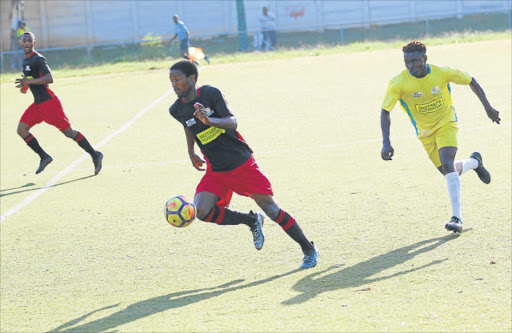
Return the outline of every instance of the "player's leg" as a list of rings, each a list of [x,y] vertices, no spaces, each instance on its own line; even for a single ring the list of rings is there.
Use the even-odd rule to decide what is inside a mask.
[[[436,168],[445,176],[447,187],[452,209],[452,217],[449,223],[444,226],[448,229],[457,232],[462,231],[460,193],[460,183],[459,174],[456,170],[454,163],[455,157],[457,150],[457,136],[456,138],[457,129],[455,123],[448,123],[429,136],[420,138],[424,147],[428,154],[430,159]]]
[[[304,256],[303,262],[300,268],[310,268],[316,266],[319,252],[312,242],[308,240],[297,221],[285,211],[281,209],[274,199],[272,195],[252,193],[251,195],[260,208],[264,211],[266,215],[279,225],[286,233],[290,237],[301,246]]]
[[[441,163],[441,168],[445,177],[452,209],[452,219],[445,225],[446,229],[455,232],[461,232],[463,229],[462,225],[461,204],[460,181],[459,175],[455,165],[455,158],[457,151],[457,129],[452,122],[440,128],[435,135],[436,146],[439,147],[439,159]]]
[[[461,205],[460,182],[459,175],[455,168],[454,161],[457,150],[457,147],[444,147],[439,149],[439,154],[442,165],[443,174],[445,175],[447,187],[452,209],[452,219],[445,225],[446,229],[455,232],[461,232],[463,228],[462,226]]]
[[[199,219],[205,222],[210,222],[219,225],[234,225],[245,224],[249,227],[253,235],[253,242],[256,249],[259,250],[263,247],[264,237],[261,228],[263,224],[263,218],[262,214],[254,213],[252,211],[248,213],[244,213],[232,210],[228,208],[233,192],[223,182],[219,175],[208,171],[203,177],[196,190],[196,194],[194,200],[196,207],[198,220]]]
[[[100,151],[95,150],[90,144],[86,137],[83,134],[69,126],[69,127],[62,131],[65,136],[73,140],[85,151],[90,154],[92,158],[94,166],[94,172],[96,176],[99,173],[102,167],[102,163],[103,155]]]
[[[44,121],[56,127],[67,137],[74,140],[84,150],[91,155],[94,165],[94,171],[95,175],[98,174],[102,167],[103,154],[93,148],[83,134],[73,129],[69,120],[65,113],[58,97],[54,95],[51,100],[43,103],[43,113],[45,118]]]
[[[21,118],[18,124],[17,132],[19,136],[23,139],[32,150],[39,155],[40,159],[40,164],[35,174],[38,174],[44,170],[48,164],[49,164],[53,161],[52,157],[43,150],[38,141],[30,132],[30,128],[39,123],[43,121],[40,112],[38,112],[38,107],[34,102],[24,113]]]

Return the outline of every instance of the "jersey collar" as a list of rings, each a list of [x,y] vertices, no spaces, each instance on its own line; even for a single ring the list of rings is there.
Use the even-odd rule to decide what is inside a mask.
[[[427,67],[428,71],[427,75],[431,73],[431,68],[429,64],[427,64]],[[414,77],[411,73],[412,72],[408,71],[410,75]]]
[[[200,96],[201,88],[200,86],[198,89],[197,87],[197,94],[196,98]],[[184,98],[181,98],[181,101],[184,105],[185,103]]]

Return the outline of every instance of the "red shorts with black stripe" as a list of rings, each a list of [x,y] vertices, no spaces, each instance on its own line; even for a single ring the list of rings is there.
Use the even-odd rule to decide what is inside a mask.
[[[227,207],[230,203],[233,192],[243,196],[251,197],[251,193],[273,195],[271,183],[259,168],[253,156],[251,156],[249,160],[234,170],[222,172],[213,172],[208,168],[205,174],[196,188],[196,194],[206,191],[217,195]]]
[[[32,103],[23,114],[20,120],[20,122],[24,123],[31,127],[44,121],[45,122],[56,127],[61,131],[68,129],[71,125],[69,120],[64,112],[63,108],[58,98],[55,94],[51,94],[52,99],[39,104]]]

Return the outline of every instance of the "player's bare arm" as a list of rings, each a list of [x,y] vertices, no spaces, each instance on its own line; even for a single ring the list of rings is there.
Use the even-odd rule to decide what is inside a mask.
[[[390,123],[391,125],[390,116],[390,112],[387,111],[383,109],[381,109],[381,126],[383,141],[383,145],[381,153],[381,156],[383,160],[392,160],[392,156],[394,155],[394,150],[390,142]]]
[[[53,77],[51,73],[52,72],[50,72],[39,78],[28,78],[23,75],[23,77],[15,80],[16,88],[20,88],[25,87],[31,84],[45,85],[48,84],[53,83]]]
[[[194,144],[195,146],[194,134],[189,130],[185,128],[185,132],[189,156],[192,163],[193,167],[200,171],[204,171],[206,169],[202,168],[202,167],[205,162],[206,164],[206,161],[196,153],[195,154]]]
[[[195,103],[194,106],[195,109],[194,116],[198,118],[202,122],[206,125],[228,130],[236,130],[237,126],[237,122],[235,117],[233,116],[221,118],[211,118],[207,115],[210,111],[210,109],[205,107],[199,103]]]
[[[499,112],[492,107],[487,99],[487,98],[483,89],[476,80],[475,78],[472,78],[472,81],[470,82],[470,86],[472,90],[479,99],[484,107],[487,114],[490,119],[498,124],[500,124],[501,119],[499,117]]]

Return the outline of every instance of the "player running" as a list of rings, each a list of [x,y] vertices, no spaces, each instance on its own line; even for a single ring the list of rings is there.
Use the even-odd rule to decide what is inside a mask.
[[[391,160],[394,154],[394,150],[390,142],[390,113],[398,100],[403,109],[409,116],[417,135],[435,166],[445,177],[452,209],[452,218],[445,226],[447,230],[460,233],[463,229],[462,223],[460,189],[460,181],[459,176],[471,169],[475,170],[480,179],[486,184],[490,184],[491,178],[489,173],[483,166],[481,154],[477,152],[472,153],[469,159],[455,160],[457,149],[457,118],[452,103],[450,83],[469,85],[481,102],[488,116],[493,122],[500,123],[499,112],[490,105],[483,90],[475,78],[467,73],[448,66],[438,66],[427,64],[426,46],[419,41],[412,41],[402,47],[406,69],[390,81],[382,106],[381,115],[381,125],[383,141],[381,156],[383,160]]]
[[[273,191],[269,181],[259,168],[252,154],[251,149],[236,130],[237,121],[220,90],[211,86],[196,87],[198,76],[197,66],[189,60],[183,60],[174,64],[170,69],[170,80],[178,98],[169,110],[171,115],[184,126],[189,156],[194,167],[198,170],[205,170],[203,166],[206,162],[206,172],[197,187],[194,199],[197,210],[197,217],[202,221],[215,223],[219,225],[233,225],[244,224],[250,227],[256,249],[260,250],[265,242],[262,230],[264,216],[259,213],[241,213],[228,208],[233,192],[253,199],[269,218],[278,223],[287,234],[301,246],[304,256],[301,268],[310,268],[316,265],[319,252],[315,245],[307,239],[299,225],[292,216],[280,208],[273,198]],[[201,158],[193,149],[196,142],[205,158]]]
[[[33,49],[36,43],[35,36],[32,32],[26,32],[21,37],[19,43],[23,49],[25,57],[23,63],[23,78],[19,78],[15,80],[16,88],[20,88],[20,92],[25,94],[29,87],[34,97],[34,101],[23,114],[18,125],[17,132],[30,148],[40,156],[40,164],[35,173],[38,174],[44,170],[53,160],[51,156],[45,152],[39,144],[37,140],[30,132],[30,128],[43,121],[58,128],[63,134],[77,142],[79,146],[92,156],[94,167],[94,171],[95,175],[99,173],[102,167],[103,154],[99,151],[95,151],[83,134],[72,128],[70,122],[67,117],[57,96],[48,88],[48,84],[53,83],[53,76],[44,56]]]

